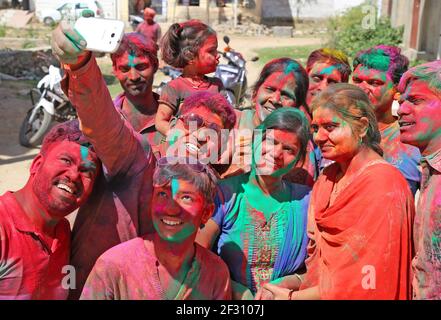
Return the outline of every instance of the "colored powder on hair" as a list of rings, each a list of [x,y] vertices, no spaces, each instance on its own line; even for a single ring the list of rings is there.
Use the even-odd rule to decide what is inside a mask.
[[[292,62],[290,62],[287,66],[285,70],[285,75],[286,75],[297,70],[298,70],[298,65],[296,63]]]
[[[363,53],[360,57],[362,64],[369,68],[374,69],[381,71],[388,71],[390,63],[390,58],[389,56],[385,54],[384,50],[378,49],[380,50],[374,50],[370,52]]]

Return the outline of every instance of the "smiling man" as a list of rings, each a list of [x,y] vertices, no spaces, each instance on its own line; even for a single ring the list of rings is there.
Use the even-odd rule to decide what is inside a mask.
[[[155,233],[133,239],[110,249],[98,259],[85,285],[81,299],[102,300],[202,300],[231,299],[231,287],[228,268],[221,258],[194,242],[199,227],[204,225],[212,215],[214,208],[213,200],[216,189],[216,178],[212,169],[194,159],[184,158],[160,158],[153,179],[154,187],[151,212]]]
[[[401,96],[399,101],[400,105],[398,112],[400,125],[401,141],[416,146],[422,152],[421,164],[422,170],[421,191],[416,213],[414,225],[414,243],[416,254],[412,264],[414,273],[413,286],[415,299],[441,299],[441,115],[441,61],[437,60],[411,69],[404,74],[399,85]]]
[[[91,193],[100,168],[100,164],[95,152],[91,149],[78,127],[77,120],[55,126],[47,135],[42,145],[41,151],[33,160],[30,170],[30,177],[23,188],[15,192],[8,192],[0,197],[0,299],[67,299],[68,287],[62,287],[65,266],[69,265],[70,235],[70,227],[68,222],[64,217],[75,210],[85,202]]]
[[[153,86],[154,76],[158,68],[157,45],[151,40],[138,33],[125,33],[118,51],[111,55],[113,66],[113,72],[124,91],[115,98],[114,102],[115,106],[123,115],[136,131],[146,137],[150,145],[154,147],[161,143],[163,136],[156,129],[154,121],[158,106],[159,95],[152,91]]]
[[[367,94],[374,109],[382,139],[381,144],[384,159],[399,169],[408,182],[408,183],[414,195],[419,187],[419,183],[421,176],[418,166],[420,158],[420,154],[417,148],[401,142],[400,137],[399,125],[397,120],[392,113],[392,105],[395,97],[398,91],[397,87],[403,73],[407,70],[409,62],[407,58],[400,53],[400,49],[393,46],[380,45],[363,51],[358,52],[353,63],[354,70],[352,78],[354,84],[362,89]]]
[[[64,87],[77,111],[83,133],[90,140],[103,164],[104,173],[97,182],[97,186],[89,200],[80,208],[73,228],[71,264],[76,268],[76,288],[70,292],[70,299],[79,298],[84,284],[98,257],[109,249],[121,243],[154,231],[150,213],[153,191],[152,178],[156,161],[153,147],[146,136],[137,132],[115,107],[95,59],[91,53],[84,50],[81,37],[69,26],[62,22],[54,31],[52,41],[53,50],[65,67],[67,76]],[[219,111],[209,109],[202,113],[198,110],[198,114],[203,120],[201,127],[216,123],[224,128],[231,121],[230,127],[234,126],[235,116],[231,106],[229,106],[233,118],[227,121]],[[136,72],[132,67],[131,72]]]

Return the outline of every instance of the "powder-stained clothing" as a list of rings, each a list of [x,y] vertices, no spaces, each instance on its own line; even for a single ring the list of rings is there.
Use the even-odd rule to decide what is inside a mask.
[[[83,286],[91,269],[99,256],[110,248],[123,242],[153,231],[151,220],[149,214],[153,189],[152,178],[155,165],[155,158],[151,150],[147,137],[136,132],[115,107],[95,59],[92,57],[85,66],[75,71],[65,71],[68,77],[64,79],[63,88],[72,103],[76,108],[81,124],[82,131],[92,144],[103,165],[103,173],[96,180],[93,191],[86,203],[80,208],[73,228],[72,241],[71,263],[76,269],[76,289],[71,291],[69,298],[74,299],[79,297]]]
[[[86,300],[167,300],[166,295],[162,287],[157,264],[159,263],[154,251],[153,242],[148,238],[136,238],[112,248],[104,253],[97,261],[87,280],[80,299]],[[231,283],[228,269],[223,261],[213,253],[195,243],[195,255],[190,268],[174,300],[231,300]]]
[[[306,257],[308,240],[306,230],[310,188],[306,186],[287,182],[283,182],[285,190],[290,196],[290,201],[283,202],[279,200],[280,206],[269,216],[265,217],[264,213],[254,208],[252,204],[258,201],[265,201],[265,199],[252,199],[244,187],[249,181],[250,173],[220,181],[219,186],[219,193],[215,202],[216,208],[212,218],[215,223],[219,226],[220,234],[217,245],[217,252],[227,264],[233,280],[242,284],[250,289],[253,294],[265,283],[284,276],[295,273],[303,264]]]
[[[381,143],[380,145],[384,153],[383,158],[398,169],[399,169],[408,182],[410,188],[413,194],[415,194],[420,185],[421,175],[419,168],[418,168],[421,156],[419,149],[411,145],[405,144],[400,141],[400,130],[398,122],[397,120],[381,131]]]
[[[240,112],[236,112],[237,118],[236,124],[234,132],[230,134],[230,142],[233,146],[233,148],[230,167],[222,174],[222,178],[226,178],[240,175],[251,171],[251,160],[253,137],[253,131],[256,127],[254,122],[255,110],[246,109]],[[320,151],[314,143],[310,140],[307,145],[307,149],[305,161],[292,169],[288,174],[284,176],[284,179],[290,182],[305,185],[312,187],[319,174],[320,167],[319,166],[322,160]]]
[[[308,217],[308,234],[311,240],[308,246],[307,272],[300,290],[318,286],[321,299],[411,299],[411,272],[412,248],[411,233],[415,208],[412,195],[405,179],[398,170],[383,160],[376,160],[368,163],[335,195],[335,200],[330,206],[330,199],[339,169],[338,164],[334,163],[326,168],[315,184],[312,193]]]
[[[69,263],[70,233],[70,227],[67,219],[61,219],[55,227],[55,235],[51,244],[49,239],[36,229],[12,193],[8,192],[0,197],[0,300],[34,299],[39,300],[65,300],[68,295],[68,287],[62,288],[63,280],[69,273],[68,269],[64,269]],[[65,281],[67,286],[69,281]]]
[[[197,92],[207,91],[213,93],[224,93],[224,88],[222,83],[220,79],[214,77],[210,77],[204,76],[205,80],[200,86],[195,86],[188,80],[181,76],[168,82],[166,86],[162,89],[159,102],[166,105],[172,109],[174,115],[179,115],[179,108],[185,98],[186,98]]]
[[[156,43],[157,43],[161,36],[161,29],[158,23],[154,22],[153,24],[150,24],[144,21],[138,25],[135,31],[144,35],[146,38],[151,39]]]
[[[114,104],[117,110],[122,114],[125,119],[133,128],[137,132],[144,136],[144,137],[152,148],[152,150],[157,158],[160,156],[159,152],[160,146],[165,140],[165,138],[160,132],[156,130],[155,123],[155,119],[156,113],[148,116],[144,116],[140,117],[135,114],[129,114],[126,110],[122,109],[125,102],[130,103],[127,99],[125,93],[123,92],[114,99]],[[156,92],[152,94],[156,102],[159,100],[159,96]]]
[[[422,158],[421,162],[422,170],[422,177],[420,193],[416,213],[414,228],[414,240],[416,255],[412,263],[414,273],[413,286],[415,299],[441,299],[441,149],[433,154]]]

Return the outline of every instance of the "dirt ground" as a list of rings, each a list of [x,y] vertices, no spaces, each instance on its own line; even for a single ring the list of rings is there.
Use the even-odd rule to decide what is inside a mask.
[[[8,81],[2,80],[0,83],[0,195],[9,190],[15,191],[25,184],[28,177],[28,171],[32,160],[39,150],[25,148],[19,145],[18,140],[19,131],[21,123],[31,105],[28,93],[32,86],[29,82],[17,81]],[[300,46],[318,44],[322,41],[316,38],[302,38],[248,37],[244,37],[230,36],[231,40],[230,45],[235,49],[243,54],[246,59],[250,59],[256,54],[252,51],[256,49],[269,47]],[[252,84],[257,78],[261,65],[257,63],[250,62],[247,65],[249,83]],[[224,45],[222,39],[223,35],[219,34],[219,51]],[[154,81],[157,82],[161,80],[159,74]]]

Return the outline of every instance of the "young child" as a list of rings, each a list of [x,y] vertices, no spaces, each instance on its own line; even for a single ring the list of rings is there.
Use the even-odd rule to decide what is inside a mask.
[[[183,72],[181,76],[169,82],[162,90],[158,109],[155,120],[156,129],[164,135],[168,133],[170,119],[179,112],[180,105],[185,98],[198,91],[221,92],[223,88],[222,82],[216,78],[210,78],[204,75],[214,72],[219,61],[217,49],[218,45],[216,33],[213,29],[198,20],[192,20],[181,23],[176,23],[172,25],[161,40],[162,59],[168,64],[176,68],[182,68]]]

